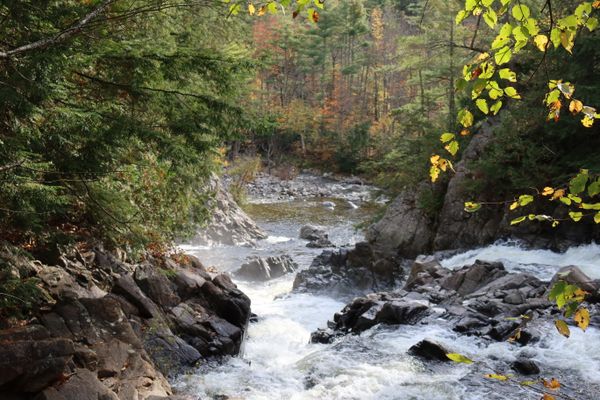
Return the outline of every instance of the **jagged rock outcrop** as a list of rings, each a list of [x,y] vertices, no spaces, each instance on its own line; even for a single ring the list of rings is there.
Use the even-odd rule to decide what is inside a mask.
[[[375,252],[383,257],[396,257],[413,258],[420,254],[425,254],[441,250],[470,248],[489,244],[499,239],[513,237],[521,240],[532,247],[564,250],[572,245],[600,239],[600,229],[597,224],[583,222],[577,223],[564,223],[553,229],[549,224],[533,222],[511,226],[510,221],[521,214],[509,211],[508,204],[504,204],[505,194],[490,191],[474,194],[470,189],[473,183],[486,177],[472,165],[482,156],[493,141],[494,129],[498,125],[493,119],[483,123],[466,147],[459,162],[454,165],[455,172],[451,173],[446,188],[439,184],[431,185],[424,183],[416,188],[409,188],[400,193],[388,207],[382,219],[367,229],[366,238],[372,246]],[[559,219],[568,219],[564,208],[556,203],[531,204],[525,212],[551,215]],[[443,198],[441,209],[425,211],[422,202],[424,195]],[[464,202],[475,200],[489,204],[474,213],[464,212]]]
[[[62,254],[56,266],[49,266],[23,257],[3,256],[4,261],[38,279],[46,299],[27,323],[0,330],[0,398],[63,400],[106,400],[182,399],[175,396],[166,378],[194,366],[203,358],[238,354],[250,315],[250,300],[224,275],[211,276],[197,259],[190,257],[149,257],[142,263],[129,263],[124,253],[111,253],[98,248],[86,250],[71,250]]]
[[[265,258],[261,257],[253,257],[245,263],[235,272],[235,276],[242,279],[254,281],[264,281],[277,278],[289,273],[293,272],[299,267],[288,255],[283,255],[281,256],[274,256]]]
[[[231,195],[225,188],[218,177],[212,176],[209,183],[210,189],[214,194],[214,198],[210,200],[208,206],[212,211],[210,220],[207,226],[200,230],[195,240],[203,244],[247,245],[254,245],[257,240],[266,238],[267,234],[239,207]]]
[[[293,290],[299,292],[326,293],[330,295],[345,297],[369,293],[374,291],[390,289],[396,286],[403,277],[403,270],[397,260],[390,258],[380,258],[375,255],[370,244],[366,242],[360,242],[352,249],[326,250],[315,258],[308,269],[300,271],[296,276],[293,286]]]

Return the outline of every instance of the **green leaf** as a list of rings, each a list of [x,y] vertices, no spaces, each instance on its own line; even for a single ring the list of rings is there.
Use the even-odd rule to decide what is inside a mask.
[[[526,206],[526,205],[531,203],[534,199],[532,195],[520,195],[518,199],[518,204],[521,206]]]
[[[551,31],[551,36],[550,38],[555,48],[557,48],[560,46],[561,42],[561,30],[557,28],[553,28]]]
[[[516,73],[508,68],[504,68],[499,70],[499,75],[501,79],[507,80],[511,82],[515,82],[517,81],[516,77]]]
[[[489,109],[487,101],[484,99],[478,99],[476,102],[477,107],[485,114],[487,115],[489,113]]]
[[[585,186],[589,178],[588,174],[588,170],[584,169],[576,176],[569,182],[569,189],[570,193],[576,195],[583,192],[585,190]]]
[[[598,224],[600,224],[600,212],[599,212],[594,215],[594,222]]]
[[[522,21],[530,17],[530,10],[528,6],[519,3],[512,8],[512,14],[515,19],[519,21]]]
[[[457,14],[455,19],[455,23],[458,25],[464,21],[469,15],[469,12],[465,10],[460,10]]]
[[[497,65],[502,65],[507,63],[511,60],[512,56],[512,51],[510,47],[508,46],[504,46],[495,53],[495,61]]]
[[[447,353],[446,356],[449,359],[457,363],[473,364],[473,360],[470,359],[463,355],[456,353]]]
[[[510,224],[511,225],[515,225],[520,223],[526,220],[527,218],[527,216],[523,216],[516,218],[511,221]]]
[[[593,182],[588,186],[588,195],[591,197],[593,197],[599,194],[600,194],[600,178]]]
[[[497,24],[498,20],[498,18],[496,12],[491,8],[490,8],[484,13],[483,18],[485,22],[490,28],[494,29]]]
[[[516,89],[513,87],[507,87],[504,89],[504,93],[510,98],[515,99],[521,99],[521,97],[518,93]]]
[[[498,115],[497,114],[501,108],[503,103],[501,102],[503,101],[499,100],[491,106],[491,110],[494,115]]]
[[[458,120],[461,125],[466,128],[467,128],[473,125],[474,119],[473,115],[468,109],[464,109],[458,112]]]
[[[458,151],[459,147],[459,143],[457,141],[453,140],[444,147],[452,156],[455,156]]]
[[[440,137],[441,142],[444,143],[448,142],[454,139],[455,138],[455,134],[453,133],[443,133]]]
[[[585,25],[588,29],[591,32],[595,30],[598,27],[599,23],[599,22],[598,18],[594,17],[590,17],[587,21]]]
[[[577,222],[581,220],[583,216],[583,214],[584,213],[580,212],[571,211],[570,213],[569,211],[569,216],[573,221]]]

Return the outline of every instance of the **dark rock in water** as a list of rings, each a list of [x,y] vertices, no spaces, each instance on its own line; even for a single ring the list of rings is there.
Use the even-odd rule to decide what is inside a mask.
[[[350,333],[359,333],[378,324],[398,325],[438,323],[441,318],[457,333],[479,336],[484,340],[506,341],[510,338],[521,345],[539,339],[536,326],[531,326],[529,322],[547,314],[553,305],[543,297],[547,284],[530,275],[518,273],[507,273],[502,264],[477,261],[472,265],[453,270],[443,268],[434,258],[420,257],[414,262],[404,290],[373,293],[354,299],[333,316],[333,321],[328,323],[329,330],[315,332],[313,340],[328,342],[330,338]],[[332,261],[337,261],[346,268],[360,264],[369,258],[368,247],[360,247],[349,262],[349,255],[342,263],[330,253],[331,267],[328,272],[333,276],[340,275]],[[529,318],[520,318],[525,314]]]
[[[338,336],[332,330],[328,329],[319,329],[316,331],[311,333],[310,340],[311,343],[316,343],[327,344],[332,343],[336,336]]]
[[[451,360],[445,355],[451,352],[444,347],[444,346],[432,340],[425,339],[410,347],[408,351],[408,354],[427,360],[447,362]]]
[[[340,249],[336,251],[326,250],[314,259],[309,268],[298,273],[294,282],[294,291],[302,292],[325,293],[334,296],[348,297],[358,294],[364,294],[374,291],[391,289],[396,287],[403,275],[403,271],[400,265],[393,259],[376,259],[369,244],[363,242],[356,244],[354,249]]]
[[[540,369],[538,365],[532,360],[521,358],[513,362],[511,366],[517,372],[523,375],[535,375],[540,373]]]
[[[299,237],[302,239],[309,240],[309,242],[306,246],[310,248],[322,248],[335,247],[331,241],[329,240],[328,235],[325,231],[317,227],[310,225],[305,225],[300,229],[300,233]]]
[[[230,245],[254,245],[257,240],[267,238],[266,233],[259,228],[256,224],[236,203],[232,196],[224,187],[218,177],[213,176],[209,182],[210,188],[215,194],[215,198],[208,207],[212,207],[211,219],[207,227],[201,230],[196,239],[199,243],[211,244],[216,243]]]
[[[264,281],[280,277],[288,273],[294,272],[299,267],[288,255],[283,255],[281,256],[277,256],[264,258],[260,257],[254,257],[241,266],[239,270],[235,272],[236,277],[249,280],[258,281]]]
[[[405,299],[393,293],[388,293],[384,292],[361,297],[356,299],[334,315],[334,331],[359,333],[376,325],[381,323],[394,325],[401,324],[408,324],[412,325],[418,322],[428,314],[429,310],[428,304],[421,301]]]

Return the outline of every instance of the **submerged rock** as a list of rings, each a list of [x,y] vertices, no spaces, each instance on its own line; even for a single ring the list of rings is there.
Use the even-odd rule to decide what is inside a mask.
[[[235,276],[242,279],[257,281],[264,281],[280,277],[288,273],[294,272],[299,267],[288,255],[286,255],[263,258],[264,257],[254,257],[240,267],[240,269],[235,272]]]

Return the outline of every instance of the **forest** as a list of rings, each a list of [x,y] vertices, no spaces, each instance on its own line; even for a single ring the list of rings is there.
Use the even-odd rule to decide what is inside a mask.
[[[98,333],[107,316],[92,313],[114,306],[133,324],[119,341],[149,354],[123,365],[156,372],[147,387],[103,365],[104,351],[87,343],[101,361],[97,374],[79,348],[68,353],[77,367],[52,364],[58,376],[41,369],[38,375],[0,363],[0,399],[72,399],[65,390],[57,398],[48,394],[84,370],[99,381],[89,399],[110,389],[109,399],[177,398],[179,386],[215,399],[265,399],[253,385],[247,396],[175,380],[184,370],[171,365],[241,353],[246,339],[252,355],[257,342],[245,338],[251,320],[250,299],[257,287],[247,285],[240,271],[257,267],[282,274],[296,273],[290,293],[309,293],[328,313],[328,331],[301,321],[312,343],[330,344],[350,332],[362,332],[373,326],[353,314],[378,295],[377,305],[415,300],[395,297],[400,286],[431,304],[447,305],[453,332],[515,343],[527,335],[532,315],[552,325],[534,328],[580,342],[596,337],[600,274],[585,268],[600,264],[600,121],[600,1],[533,0],[3,0],[0,9],[0,343],[22,342],[41,326],[56,340],[48,315],[60,315],[73,332],[75,345],[83,343],[64,313],[73,301],[88,311]],[[579,391],[573,388],[582,375],[553,365],[533,384],[476,360],[471,347],[455,344],[457,351],[441,351],[461,369],[475,362],[477,375],[511,388],[502,397],[525,393],[522,398],[591,399],[600,382],[596,375]],[[346,395],[321,389],[329,384],[317,364],[300,398],[393,399],[385,391]],[[484,398],[446,390],[441,382],[433,391],[402,392],[409,398]],[[490,287],[501,292],[503,305],[451,314],[473,299],[495,305]],[[420,311],[412,304],[397,324],[435,324]],[[498,240],[518,240],[520,261],[508,261]],[[465,252],[484,248],[496,257],[483,266]],[[586,253],[570,263],[582,269],[564,271],[567,262],[545,263],[562,253],[566,260],[578,251]],[[478,277],[455,275],[468,261]],[[335,304],[314,296],[339,290]],[[300,251],[289,226],[302,227]],[[385,324],[395,319],[380,311],[374,319]],[[419,261],[424,253],[438,258],[435,265]],[[452,292],[437,298],[428,285]],[[10,349],[0,355],[11,361],[20,352]],[[281,237],[293,237],[288,247],[276,247]],[[505,273],[512,287],[495,285]],[[466,289],[462,279],[473,279],[477,288]],[[291,397],[287,387],[271,398]],[[259,311],[272,312],[258,296]],[[40,383],[28,393],[22,382]],[[573,349],[567,350],[567,363],[574,361]],[[217,369],[201,370],[214,379]],[[514,274],[533,274],[517,282]],[[11,331],[35,326],[26,334]],[[89,299],[108,302],[100,307]]]

